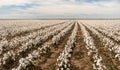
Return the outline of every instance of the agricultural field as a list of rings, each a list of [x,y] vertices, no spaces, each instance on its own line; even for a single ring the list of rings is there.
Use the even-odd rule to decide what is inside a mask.
[[[120,20],[0,20],[0,70],[120,70]]]

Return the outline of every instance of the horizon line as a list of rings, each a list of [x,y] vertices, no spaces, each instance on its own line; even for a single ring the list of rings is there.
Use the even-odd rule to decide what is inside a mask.
[[[7,19],[3,18],[0,18],[0,20],[120,20],[120,18],[5,18]]]

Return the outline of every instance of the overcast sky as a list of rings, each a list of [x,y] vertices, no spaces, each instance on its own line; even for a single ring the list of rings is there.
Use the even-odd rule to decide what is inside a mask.
[[[119,18],[120,16],[120,0],[0,0],[0,19],[6,19],[11,18],[9,19],[16,18]]]

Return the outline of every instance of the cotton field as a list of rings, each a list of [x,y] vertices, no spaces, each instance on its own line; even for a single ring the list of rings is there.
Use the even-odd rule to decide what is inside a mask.
[[[120,70],[120,20],[0,20],[0,70]]]

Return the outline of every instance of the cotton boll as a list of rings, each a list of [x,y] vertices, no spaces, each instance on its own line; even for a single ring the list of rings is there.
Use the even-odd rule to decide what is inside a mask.
[[[58,67],[57,70],[60,70]]]
[[[64,63],[64,67],[67,68],[67,65],[65,64]]]
[[[65,70],[70,70],[70,68],[68,68]]]
[[[62,68],[59,70],[64,70],[64,68]]]

